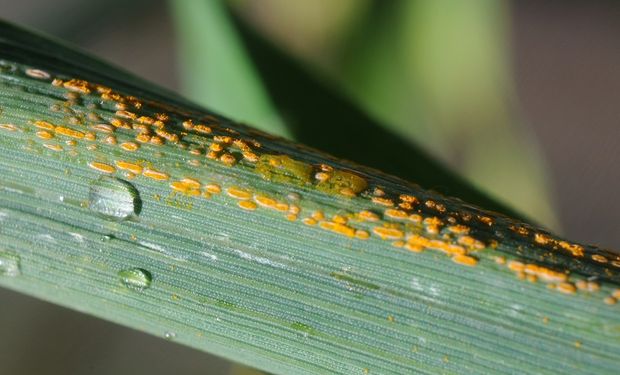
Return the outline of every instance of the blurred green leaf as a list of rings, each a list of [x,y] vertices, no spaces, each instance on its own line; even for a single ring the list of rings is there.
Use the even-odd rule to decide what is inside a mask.
[[[275,43],[280,46],[285,46],[286,51],[311,63],[313,67],[318,67],[329,70],[333,63],[333,58],[339,58],[342,47],[342,43],[346,41],[349,33],[364,15],[372,0],[323,0],[301,1],[279,0],[227,0],[233,9]]]
[[[237,120],[250,123],[264,131],[290,138],[290,135],[273,106],[249,57],[221,1],[170,1],[178,36],[181,63],[182,81],[185,93],[193,100]]]

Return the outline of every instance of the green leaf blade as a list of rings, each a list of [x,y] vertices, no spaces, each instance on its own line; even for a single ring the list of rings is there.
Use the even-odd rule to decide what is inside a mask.
[[[46,59],[36,62],[29,50],[0,48],[0,150],[0,261],[13,271],[0,275],[0,285],[268,371],[281,374],[350,373],[614,373],[619,365],[620,335],[619,304],[609,304],[620,285],[620,258],[610,251],[569,242],[532,226],[449,198],[394,177],[252,129],[158,93]],[[128,269],[141,286],[149,280],[148,287],[127,288]],[[127,183],[97,185],[103,175],[123,180]],[[282,155],[312,168],[306,179],[302,168]],[[115,210],[114,197],[119,197],[123,210]],[[260,158],[274,160],[259,168]]]

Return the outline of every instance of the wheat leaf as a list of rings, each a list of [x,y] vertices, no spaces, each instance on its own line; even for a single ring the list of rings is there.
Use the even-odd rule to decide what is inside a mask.
[[[566,241],[530,225],[440,195],[400,179],[249,128],[209,112],[71,50],[2,23],[0,45],[0,285],[274,373],[282,374],[529,373],[616,373],[620,363],[619,257],[613,252]]]

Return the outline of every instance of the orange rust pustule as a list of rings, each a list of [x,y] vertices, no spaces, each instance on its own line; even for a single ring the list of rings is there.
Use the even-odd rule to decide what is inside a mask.
[[[554,288],[570,294],[586,290],[573,285],[572,275],[593,276],[620,283],[620,258],[613,253],[568,242],[532,227],[421,189],[413,185],[401,184],[400,191],[394,191],[394,179],[342,162],[318,161],[315,153],[308,163],[303,156],[288,155],[283,151],[274,156],[268,148],[272,138],[264,134],[210,114],[200,114],[178,108],[170,104],[136,98],[102,85],[71,77],[55,77],[45,71],[30,68],[27,76],[34,80],[46,81],[67,100],[58,109],[66,112],[65,121],[37,119],[27,125],[38,132],[36,140],[51,152],[63,151],[68,154],[82,142],[93,143],[88,150],[95,151],[97,145],[114,149],[120,156],[105,163],[90,159],[88,166],[101,173],[114,173],[116,169],[163,184],[173,190],[206,198],[225,190],[220,199],[233,200],[240,210],[250,211],[268,209],[280,212],[283,220],[297,221],[309,230],[326,230],[358,240],[376,240],[391,244],[390,251],[419,252],[427,249],[445,252],[456,263],[470,267],[494,257],[475,256],[495,246],[499,256],[522,259],[522,272],[526,279],[553,282]],[[302,189],[313,190],[313,194],[336,193],[355,202],[357,208],[343,216],[327,208],[321,215],[302,213],[305,203],[290,205],[277,196],[268,196],[265,192],[243,189],[225,183],[193,184],[197,176],[183,174],[174,166],[165,163],[141,164],[131,161],[145,149],[151,150],[168,146],[186,154],[189,165],[197,169],[219,164],[231,168],[243,168],[256,173],[260,167],[274,184],[281,183],[275,178],[284,175],[289,183],[294,179]],[[87,116],[72,112],[71,107],[93,99],[108,111]],[[2,130],[18,131],[22,124],[5,124]],[[306,148],[298,147],[299,154],[308,153]],[[276,161],[278,165],[266,164]],[[42,143],[53,138],[53,142]]]

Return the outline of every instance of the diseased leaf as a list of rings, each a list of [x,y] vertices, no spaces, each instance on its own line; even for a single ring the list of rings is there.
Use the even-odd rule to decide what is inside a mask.
[[[54,52],[53,43],[4,24],[0,25],[0,285],[277,374],[538,373],[615,374],[620,364],[620,304],[620,257],[613,252],[570,242],[529,225],[443,196],[400,179],[261,132],[146,87],[108,66],[101,76],[85,56],[67,60]],[[32,42],[26,47],[17,42],[15,37]],[[31,45],[48,46],[33,51]]]

